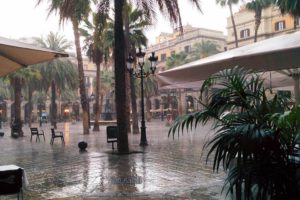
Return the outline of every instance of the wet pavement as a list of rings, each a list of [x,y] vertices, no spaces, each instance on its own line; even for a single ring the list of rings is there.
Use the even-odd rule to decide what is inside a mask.
[[[92,132],[88,135],[82,135],[81,121],[76,124],[66,123],[59,124],[58,129],[64,131],[66,144],[62,145],[60,139],[55,139],[53,147],[50,143],[50,126],[44,124],[40,129],[45,130],[46,141],[36,142],[30,142],[30,131],[26,125],[23,129],[25,136],[17,139],[11,138],[9,128],[4,126],[5,136],[0,138],[1,149],[0,154],[0,165],[14,164],[23,167],[26,172],[29,184],[25,192],[25,199],[72,199],[76,200],[87,199],[190,199],[213,200],[222,199],[221,191],[225,173],[213,173],[211,169],[211,163],[205,164],[205,154],[202,150],[204,142],[209,134],[210,126],[198,127],[196,132],[185,133],[178,138],[168,138],[168,128],[164,122],[154,121],[147,124],[147,137],[149,145],[145,148],[139,146],[140,135],[129,135],[130,149],[134,152],[127,155],[116,155],[111,148],[111,144],[106,144],[106,126],[101,126],[100,132]],[[77,143],[85,140],[88,144],[87,152],[79,152]],[[4,197],[10,199],[15,197]]]

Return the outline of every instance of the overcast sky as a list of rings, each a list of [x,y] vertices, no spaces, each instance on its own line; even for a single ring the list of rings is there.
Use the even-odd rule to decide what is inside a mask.
[[[38,37],[42,35],[46,36],[50,31],[57,32],[66,36],[69,40],[73,40],[73,34],[71,25],[68,23],[63,27],[59,27],[58,22],[58,17],[53,14],[47,17],[47,0],[36,8],[36,0],[0,0],[0,36],[1,36],[13,39],[17,39],[23,37],[31,37],[33,36]],[[215,4],[215,0],[202,0],[201,3],[204,14],[202,14],[197,10],[186,0],[179,0],[182,16],[183,25],[189,24],[196,27],[200,27],[214,29],[222,31],[226,34],[226,19],[229,15],[228,8],[222,8]],[[157,21],[156,25],[150,28],[146,33],[150,43],[154,43],[156,36],[161,32],[171,32],[172,29],[169,23],[160,16]]]

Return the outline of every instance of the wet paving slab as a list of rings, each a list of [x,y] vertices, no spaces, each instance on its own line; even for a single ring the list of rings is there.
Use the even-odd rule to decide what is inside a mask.
[[[213,173],[211,163],[206,164],[205,149],[203,152],[203,145],[208,135],[212,134],[209,125],[199,127],[195,130],[173,137],[168,137],[168,128],[164,122],[154,121],[147,124],[147,137],[149,145],[143,148],[139,146],[140,135],[129,134],[129,139],[131,154],[119,155],[111,149],[111,144],[106,144],[106,127],[102,125],[99,132],[92,132],[88,135],[83,135],[81,123],[74,124],[68,123],[60,123],[58,129],[65,133],[65,146],[59,139],[55,140],[54,145],[50,145],[50,125],[46,124],[39,128],[45,130],[46,140],[38,142],[34,140],[30,143],[30,132],[28,127],[24,127],[25,136],[17,139],[10,138],[10,129],[4,128],[5,136],[0,139],[1,150],[0,165],[15,164],[25,169],[29,183],[25,192],[25,199],[152,199],[192,199],[215,200],[225,198],[221,194],[222,185],[225,177],[224,173]],[[81,141],[86,141],[88,145],[87,152],[80,152],[77,144]],[[7,197],[8,200],[14,197]]]

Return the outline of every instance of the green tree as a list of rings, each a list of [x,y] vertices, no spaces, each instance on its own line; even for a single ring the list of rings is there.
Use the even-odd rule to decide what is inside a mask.
[[[286,14],[286,13],[290,14],[295,17],[299,17],[300,15],[300,2],[297,0],[273,0],[273,4],[275,4],[280,9],[282,14]]]
[[[89,134],[88,109],[88,100],[86,94],[84,78],[83,63],[81,50],[80,39],[79,29],[79,25],[82,20],[87,17],[90,11],[90,0],[75,0],[77,1],[69,0],[48,0],[49,6],[49,14],[53,12],[58,12],[60,19],[60,23],[64,23],[65,21],[70,20],[72,24],[73,28],[75,42],[78,67],[79,89],[80,93],[82,110],[83,122],[83,134]],[[37,0],[38,5],[44,0]]]
[[[68,89],[74,89],[78,87],[78,80],[74,77],[78,77],[78,74],[74,66],[68,59],[64,58],[60,58],[43,64],[36,65],[40,68],[40,71],[43,77],[42,81],[38,84],[47,92],[51,87],[51,105],[50,116],[51,124],[55,129],[57,126],[57,106],[56,101],[57,87],[61,91]],[[40,37],[42,38],[34,38],[36,43],[42,47],[50,49],[56,51],[64,52],[71,47],[71,43],[62,36],[57,33],[50,32],[46,38]]]
[[[21,110],[22,90],[22,86],[26,81],[27,80],[31,79],[33,76],[37,76],[37,72],[32,68],[31,67],[27,68],[24,68],[17,71],[13,73],[7,75],[6,77],[10,82],[11,85],[13,85],[14,91],[14,119],[12,119],[12,135],[13,133],[13,132],[17,132],[19,136],[23,136],[22,123],[21,114]]]
[[[168,69],[178,66],[179,66],[188,62],[187,57],[188,55],[184,52],[180,52],[178,53],[173,54],[169,57],[168,57],[166,62],[167,68]]]
[[[235,40],[235,46],[238,47],[238,39],[236,27],[234,18],[232,9],[232,5],[240,3],[239,2],[239,0],[216,0],[216,3],[219,4],[223,7],[228,6],[230,11],[231,20],[234,32]]]
[[[92,16],[93,23],[91,23],[87,20],[85,20],[85,25],[86,29],[80,29],[81,33],[85,38],[85,42],[87,51],[87,54],[90,60],[92,60],[96,65],[96,84],[95,101],[96,99],[94,112],[95,120],[93,130],[94,131],[99,131],[100,104],[99,100],[100,94],[100,66],[103,61],[103,57],[108,54],[108,50],[104,45],[104,30],[106,29],[107,23],[107,19],[109,18],[108,14],[109,10],[107,6],[103,5],[102,6],[100,5],[97,13],[93,13]]]
[[[195,43],[193,46],[193,53],[195,56],[199,56],[199,58],[203,58],[206,57],[219,53],[218,46],[214,42],[207,40],[203,40],[199,43]]]
[[[28,105],[29,107],[27,119],[23,120],[26,122],[26,121],[28,122],[28,126],[31,127],[32,116],[33,104],[32,97],[34,92],[39,88],[40,88],[40,84],[39,83],[42,77],[40,70],[38,65],[32,65],[34,66],[29,66],[28,69],[31,70],[30,76],[27,76],[25,80],[24,79],[25,84],[24,85],[27,92]]]
[[[135,58],[136,53],[136,49],[137,47],[146,46],[147,44],[147,39],[144,33],[144,29],[145,29],[151,25],[151,20],[146,17],[142,10],[138,9],[134,9],[133,10],[132,5],[128,4],[127,5],[126,9],[124,9],[125,13],[125,21],[125,33],[126,39],[125,37],[126,42],[127,50],[125,54],[125,58],[127,56],[129,51]],[[132,113],[132,123],[133,131],[132,129],[133,134],[138,134],[139,132],[138,121],[137,106],[136,99],[136,94],[134,81],[134,77],[130,75],[129,80],[130,84],[130,94]],[[130,125],[130,121],[128,124]]]
[[[176,121],[170,130],[169,134],[175,135],[177,130],[181,130],[185,128],[189,129],[200,124],[205,124],[211,120],[215,122],[213,125],[214,134],[205,145],[203,149],[208,148],[207,162],[212,155],[213,169],[216,171],[223,167],[227,174],[224,185],[227,191],[227,194],[231,193],[234,199],[299,199],[299,186],[297,182],[297,170],[299,170],[299,163],[292,158],[299,151],[300,123],[300,106],[290,111],[288,106],[290,99],[275,95],[268,99],[265,93],[269,90],[264,88],[264,82],[259,75],[251,74],[251,71],[236,67],[237,68],[225,70],[213,75],[203,83],[201,90],[201,97],[203,97],[205,89],[220,88],[212,91],[207,104],[203,103],[204,110],[184,116]]]
[[[261,20],[262,10],[269,7],[271,5],[273,0],[252,0],[252,1],[247,3],[246,6],[247,9],[255,12],[254,19],[255,17],[255,29],[254,42],[258,41],[257,40],[257,36],[259,27],[261,23]]]
[[[115,88],[117,103],[117,124],[119,129],[118,148],[119,152],[125,152],[129,150],[128,147],[127,126],[126,124],[128,120],[126,114],[126,96],[124,88],[124,85],[126,89],[125,72],[125,56],[123,55],[125,48],[124,34],[123,25],[123,17],[122,15],[124,3],[123,1],[114,0],[115,18],[115,28],[114,32],[115,40],[115,54],[115,75],[116,81]],[[162,0],[156,0],[155,3],[157,3],[158,7],[162,12],[167,13],[172,22],[179,23],[181,28],[181,21],[180,12],[178,4],[178,1]],[[136,1],[136,5],[140,8],[145,9],[145,13],[151,15],[155,14],[155,10],[153,8],[153,1],[142,0],[144,1]],[[200,8],[198,0],[190,0],[199,8]]]

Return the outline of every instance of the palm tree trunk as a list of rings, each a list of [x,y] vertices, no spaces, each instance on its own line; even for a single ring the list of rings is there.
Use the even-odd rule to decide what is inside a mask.
[[[238,46],[238,40],[236,27],[234,18],[232,9],[232,5],[230,4],[228,4],[230,11],[231,19],[234,32],[235,39],[235,43],[236,49]]]
[[[125,58],[127,57],[130,50],[129,33],[129,22],[128,15],[127,4],[126,0],[125,0],[126,8],[122,10],[126,11],[122,13],[124,13],[125,32],[125,41],[126,47],[124,52],[125,54]],[[130,102],[132,102],[131,97],[131,87],[130,83],[131,83],[130,77],[130,73],[126,73],[126,89],[128,92],[126,93],[127,103],[126,107],[127,111],[127,116],[131,116],[130,107]],[[130,117],[127,117],[127,123],[126,121],[128,132],[132,132],[131,131]]]
[[[132,114],[132,122],[133,134],[139,134],[138,116],[137,105],[137,99],[136,95],[135,84],[134,78],[132,75],[130,81],[131,94],[131,98]],[[133,49],[132,50],[133,58],[136,58],[136,54],[135,44],[132,44]],[[136,59],[135,60],[135,65],[136,63]]]
[[[179,116],[183,115],[182,100],[182,94],[181,89],[178,89],[177,91],[178,93],[178,97],[179,95],[178,100],[178,114]]]
[[[100,108],[99,104],[100,88],[100,63],[96,63],[97,70],[96,73],[96,85],[95,102],[95,108],[94,113],[95,111],[94,116],[95,120],[94,124],[93,131],[97,131],[101,130],[99,128],[99,124]]]
[[[257,42],[258,30],[261,23],[261,10],[257,10],[259,11],[256,11],[255,16],[255,29],[254,42]]]
[[[132,114],[132,130],[133,134],[139,134],[138,117],[137,111],[136,94],[134,81],[134,77],[131,76],[130,79],[131,98]]]
[[[18,77],[14,77],[14,86],[15,104],[15,117],[14,121],[12,125],[12,133],[15,132],[17,132],[19,136],[23,136],[22,126],[21,115],[21,79]]]
[[[29,107],[28,120],[28,126],[31,127],[32,121],[32,112],[33,108],[32,103],[32,97],[33,91],[31,87],[29,85],[28,92],[28,103]]]
[[[72,19],[72,22],[74,35],[76,50],[78,66],[79,84],[80,93],[81,99],[82,112],[83,126],[83,134],[89,134],[89,129],[88,104],[89,103],[87,99],[85,87],[84,77],[83,64],[81,51],[80,40],[80,36],[78,26],[78,21],[77,23],[76,19]]]
[[[119,0],[114,0],[115,12],[115,29],[114,31],[115,41],[115,88],[117,117],[118,135],[118,149],[119,153],[129,153],[128,141],[127,121],[126,107],[127,103],[126,92],[125,67],[124,44],[125,46],[124,37],[123,24],[122,13],[124,2]]]
[[[296,106],[300,104],[300,99],[299,84],[299,76],[297,75],[293,76],[292,77],[294,82],[294,86],[295,102]]]
[[[57,112],[56,95],[56,85],[54,80],[52,80],[51,85],[51,126],[53,126],[56,130],[57,126]]]

